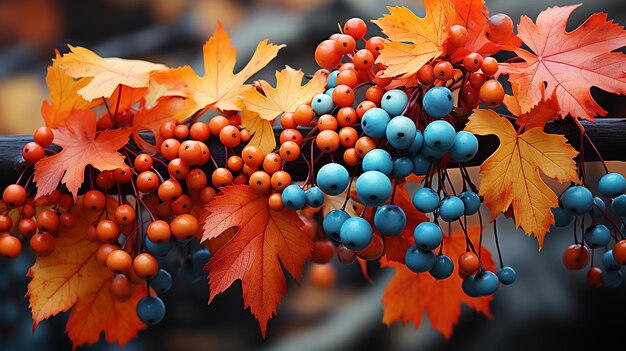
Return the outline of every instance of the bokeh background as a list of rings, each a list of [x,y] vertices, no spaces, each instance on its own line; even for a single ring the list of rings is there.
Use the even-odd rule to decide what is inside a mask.
[[[381,324],[382,308],[380,296],[392,272],[368,265],[375,282],[368,285],[356,265],[346,266],[334,261],[337,273],[335,283],[329,288],[318,288],[310,282],[307,271],[299,288],[292,281],[275,318],[270,321],[267,339],[263,341],[256,321],[242,306],[240,285],[236,284],[209,306],[206,280],[190,284],[176,278],[178,261],[161,262],[174,273],[175,287],[163,296],[168,311],[162,323],[143,332],[124,350],[348,350],[511,350],[600,349],[612,342],[619,342],[623,329],[620,321],[626,312],[625,287],[614,290],[589,288],[585,282],[585,272],[569,272],[561,264],[562,251],[573,242],[571,229],[554,230],[548,237],[542,251],[538,253],[536,239],[527,237],[508,220],[500,217],[498,224],[505,264],[513,266],[518,272],[518,280],[513,286],[500,288],[492,305],[494,321],[466,309],[452,337],[449,341],[431,329],[426,318],[417,332],[411,324],[386,327]],[[287,64],[311,73],[316,69],[313,54],[316,44],[338,30],[336,25],[355,15],[368,20],[379,17],[385,10],[385,5],[407,4],[418,14],[423,14],[422,1],[334,0],[91,0],[0,0],[0,134],[28,134],[43,123],[39,113],[41,102],[47,95],[44,77],[54,49],[67,52],[65,43],[89,47],[100,55],[147,59],[173,66],[189,64],[201,72],[201,47],[220,19],[238,47],[239,67],[250,57],[259,40],[269,38],[271,42],[288,44],[270,66],[255,77],[273,81],[273,72]],[[24,255],[14,262],[0,260],[0,350],[69,350],[71,346],[63,331],[67,316],[62,315],[45,322],[32,334],[27,300],[23,298],[28,280],[24,276],[33,259]],[[547,6],[571,4],[576,1],[486,1],[492,13],[507,12],[517,23],[522,13],[534,18]],[[569,29],[573,29],[594,12],[605,11],[618,23],[626,24],[626,7],[621,0],[586,1],[571,19]],[[626,117],[624,98],[610,97],[594,89],[593,94],[613,117]],[[82,350],[116,350],[118,346],[101,343]],[[495,253],[492,231],[486,228],[485,245]],[[601,167],[593,163],[589,168],[592,179],[599,178]],[[620,163],[610,163],[611,169],[626,172]],[[369,35],[379,34],[371,25]],[[563,188],[550,182],[558,191]],[[477,178],[477,168],[471,172]]]

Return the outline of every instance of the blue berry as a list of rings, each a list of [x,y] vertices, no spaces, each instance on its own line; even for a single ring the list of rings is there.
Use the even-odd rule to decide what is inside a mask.
[[[332,88],[327,89],[324,93],[325,94],[332,97],[333,91],[334,93],[335,88],[334,87]]]
[[[555,222],[555,227],[565,227],[569,225],[570,225],[574,218],[574,216],[568,211],[560,207],[556,207],[558,208],[553,208],[551,209],[553,216],[554,214]]]
[[[393,165],[393,172],[396,176],[401,177],[406,177],[410,175],[413,171],[413,164],[412,160],[408,157],[404,156],[402,156],[395,159]]]
[[[319,116],[325,114],[330,113],[333,109],[335,107],[333,102],[332,97],[326,94],[318,94],[313,98],[311,106],[314,112]]]
[[[460,162],[466,162],[472,159],[477,153],[479,144],[477,139],[472,133],[465,131],[461,131],[456,134],[453,145],[448,152],[453,159]]]
[[[601,224],[597,224],[589,227],[585,232],[585,241],[589,247],[594,249],[605,246],[610,242],[611,236],[610,230],[605,226]]]
[[[421,154],[426,158],[430,160],[437,160],[441,158],[445,155],[446,151],[444,150],[439,150],[432,147],[428,145],[424,145],[421,151]]]
[[[436,118],[441,118],[449,114],[452,110],[454,104],[454,100],[453,96],[451,92],[448,88],[438,86],[432,88],[428,90],[424,96],[422,104],[426,113],[431,117]]]
[[[440,280],[450,277],[454,270],[454,265],[452,260],[446,255],[442,254],[436,256],[435,263],[433,267],[429,272],[435,279]]]
[[[397,116],[390,120],[387,126],[386,133],[386,137],[390,145],[396,149],[400,149],[401,150],[409,148],[415,140],[417,132],[416,125],[412,120],[404,116]]]
[[[327,80],[327,87],[330,88],[335,88],[337,85],[337,77],[340,72],[338,71],[340,70],[334,70],[328,75]]]
[[[474,192],[469,190],[461,193],[459,197],[463,202],[465,208],[464,213],[466,215],[473,215],[479,211],[481,205],[481,201],[479,196]]]
[[[600,178],[598,185],[598,189],[602,195],[608,198],[613,198],[623,194],[626,190],[626,180],[621,174],[617,173],[608,173]]]
[[[166,256],[173,247],[174,247],[175,243],[172,239],[167,242],[163,243],[155,243],[151,242],[147,236],[145,238],[145,242],[146,248],[149,252],[155,256],[159,256],[161,257]]]
[[[161,294],[167,292],[171,288],[172,284],[172,278],[170,274],[167,270],[163,269],[159,269],[159,270],[155,276],[149,279],[150,285],[156,292]]]
[[[364,133],[371,137],[380,138],[385,137],[386,133],[387,126],[390,120],[389,114],[384,110],[380,108],[371,108],[365,112],[362,118],[361,123],[362,128]]]
[[[340,241],[340,229],[344,222],[350,218],[349,214],[343,210],[337,209],[329,212],[324,218],[322,223],[324,232],[332,239],[336,241]]]
[[[318,208],[322,206],[324,202],[324,194],[320,189],[319,187],[315,186],[313,186],[305,191],[306,204],[311,207],[314,208]]]
[[[608,269],[603,271],[601,276],[602,282],[607,288],[611,288],[612,289],[616,288],[620,286],[622,282],[622,271],[619,269]]]
[[[441,243],[443,239],[443,234],[441,228],[437,224],[430,222],[423,222],[418,224],[414,230],[414,238],[416,246],[423,250],[433,250],[438,247]]]
[[[578,216],[589,213],[591,211],[593,204],[593,197],[591,192],[586,187],[582,186],[572,186],[565,191],[561,196],[560,201],[562,209],[563,208],[574,215]]]
[[[207,263],[212,256],[211,252],[207,249],[201,249],[197,251],[192,255],[192,269],[195,274],[200,277],[206,277],[207,273],[204,268]]]
[[[451,196],[446,198],[440,203],[439,208],[439,214],[442,220],[447,222],[451,222],[456,220],[460,218],[464,213],[465,209],[463,201],[459,198],[455,196]]]
[[[479,292],[477,290],[475,280],[475,276],[473,275],[468,277],[462,282],[462,289],[465,294],[470,297],[476,298],[481,296]]]
[[[427,175],[429,171],[431,171],[432,164],[431,160],[418,153],[412,158],[413,166],[413,172],[415,175],[422,176]]]
[[[154,325],[160,322],[164,318],[166,310],[163,301],[159,297],[155,296],[146,296],[140,300],[137,304],[136,311],[139,318],[143,322],[149,325]]]
[[[376,211],[374,218],[374,223],[379,232],[383,235],[390,236],[395,236],[400,234],[404,229],[406,225],[406,216],[402,208],[393,204],[387,204],[379,207]]]
[[[433,251],[425,251],[421,249],[414,245],[414,246],[409,247],[405,256],[405,263],[410,270],[416,273],[422,273],[431,270],[434,266],[436,259],[436,257]]]
[[[371,171],[378,171],[383,173],[388,176],[392,173],[393,169],[393,159],[389,153],[385,150],[381,149],[373,149],[366,154],[363,158],[362,163],[362,168],[364,172]]]
[[[383,173],[376,171],[368,171],[359,176],[356,182],[356,192],[362,202],[367,206],[378,206],[384,203],[390,196],[392,192],[392,185],[390,179]]]
[[[607,250],[603,255],[602,259],[602,263],[605,269],[618,269],[621,267],[620,265],[615,259],[613,255],[613,250]]]
[[[421,131],[417,129],[415,137],[413,141],[407,150],[412,153],[416,153],[420,151],[423,145],[423,135]]]
[[[516,279],[516,272],[512,267],[508,266],[504,266],[497,272],[497,276],[500,282],[505,285],[510,285],[514,283]]]
[[[283,189],[282,196],[282,200],[285,207],[291,210],[299,210],[305,207],[306,202],[306,198],[305,193],[298,185],[292,184]]]
[[[363,250],[371,243],[373,231],[371,226],[368,221],[360,217],[353,217],[346,220],[343,224],[340,230],[340,234],[341,242],[348,248],[355,251]]]
[[[182,239],[172,238],[171,241],[173,241],[176,246],[179,247],[185,247],[191,240],[191,238],[187,239]]]
[[[603,216],[603,212],[606,212],[606,206],[604,202],[601,198],[597,197],[594,197],[593,202],[594,204],[591,211],[591,215],[595,218],[600,218]]]
[[[611,203],[611,207],[613,211],[616,215],[624,217],[625,215],[626,217],[626,195],[622,194],[613,199]]]
[[[408,104],[408,98],[407,94],[403,91],[398,89],[394,89],[386,92],[383,96],[381,102],[381,106],[389,115],[396,116],[401,115],[403,111],[404,111]]]
[[[430,213],[434,211],[438,208],[440,201],[439,197],[433,189],[428,187],[424,187],[417,190],[413,195],[412,202],[415,208],[424,213]]]
[[[493,272],[486,270],[482,271],[475,275],[474,282],[476,290],[479,295],[486,296],[493,295],[496,291],[499,285],[499,280],[497,276]]]
[[[341,194],[347,187],[350,179],[348,172],[344,166],[334,163],[330,163],[321,167],[317,174],[316,181],[319,188],[327,195],[335,196]]]
[[[437,120],[432,122],[427,125],[424,131],[424,146],[428,146],[434,150],[441,151],[448,151],[453,145],[455,141],[456,133],[455,129],[451,124],[446,121],[441,120]]]

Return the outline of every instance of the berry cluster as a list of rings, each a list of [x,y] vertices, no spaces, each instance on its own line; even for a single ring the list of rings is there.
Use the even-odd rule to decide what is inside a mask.
[[[592,263],[587,273],[587,283],[594,288],[603,285],[610,288],[615,288],[621,285],[622,279],[621,265],[626,264],[626,245],[625,228],[623,220],[626,214],[626,180],[620,173],[607,173],[600,178],[597,186],[600,194],[610,201],[612,213],[618,217],[617,222],[612,219],[602,198],[594,195],[586,185],[586,181],[583,176],[583,185],[575,185],[568,188],[562,193],[559,199],[559,207],[552,209],[555,219],[555,227],[568,227],[572,225],[575,243],[566,249],[563,256],[563,263],[570,270],[580,270]],[[602,257],[602,265],[604,269],[596,267],[588,250],[604,249],[605,251]],[[576,231],[580,220],[581,240],[579,241]],[[591,222],[587,227],[584,223],[588,216]],[[612,249],[609,248],[612,240],[616,243]],[[604,221],[607,225],[599,222]]]
[[[319,66],[329,70],[326,92],[315,96],[310,104],[301,105],[292,113],[284,113],[279,121],[285,129],[281,135],[281,149],[302,146],[310,140],[323,153],[329,154],[332,161],[342,157],[344,165],[360,174],[355,183],[355,194],[351,194],[352,179],[347,168],[339,163],[324,164],[315,178],[311,176],[301,185],[289,185],[282,192],[283,205],[292,210],[301,210],[306,206],[317,208],[323,205],[324,195],[335,196],[345,193],[344,208],[331,210],[323,219],[323,230],[332,239],[340,243],[337,253],[340,262],[352,263],[357,256],[366,259],[378,259],[385,251],[384,237],[397,236],[404,230],[407,222],[405,211],[394,203],[395,188],[412,174],[422,177],[423,186],[414,194],[413,204],[420,212],[432,214],[433,222],[423,222],[414,229],[414,245],[406,251],[405,264],[416,273],[428,272],[437,279],[445,279],[453,273],[454,262],[440,251],[443,235],[439,222],[457,222],[464,227],[467,217],[478,213],[482,202],[467,172],[463,171],[463,191],[457,194],[445,168],[452,163],[464,170],[463,163],[472,159],[478,151],[478,140],[472,133],[455,130],[454,110],[467,110],[476,108],[481,101],[492,108],[502,104],[505,89],[492,77],[498,70],[498,60],[471,52],[459,64],[454,64],[446,57],[439,58],[423,66],[417,73],[418,84],[413,85],[384,76],[385,66],[376,62],[385,39],[376,36],[366,39],[367,25],[362,19],[352,18],[343,25],[343,33],[337,33],[319,44],[315,52],[315,59]],[[507,285],[515,281],[515,270],[506,266],[496,274],[485,270],[473,245],[468,237],[468,251],[459,258],[459,266],[465,280],[464,289],[470,297],[495,293],[499,281]],[[498,39],[512,34],[512,21],[505,15],[495,15],[488,22],[490,37]],[[456,24],[451,28],[449,44],[462,48],[468,39],[467,29]],[[314,261],[324,263],[319,257],[330,259],[328,241],[319,237],[314,250]],[[356,198],[364,207],[360,216],[351,216],[344,210],[350,198]],[[297,127],[314,127],[311,133],[303,138]],[[307,161],[312,175],[316,161],[311,151],[311,159]],[[365,89],[363,101],[355,102],[361,88]],[[454,90],[459,90],[458,107],[453,96]],[[366,207],[374,208],[368,221]]]

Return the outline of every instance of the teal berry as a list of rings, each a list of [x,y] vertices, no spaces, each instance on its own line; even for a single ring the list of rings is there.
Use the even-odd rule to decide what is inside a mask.
[[[349,214],[343,210],[337,209],[329,212],[324,218],[322,224],[324,232],[332,239],[336,241],[340,241],[340,229],[344,222],[350,218]]]
[[[315,114],[319,116],[325,114],[330,113],[335,107],[333,102],[332,97],[326,94],[318,94],[313,98],[311,106]]]
[[[381,106],[389,115],[393,116],[397,116],[402,114],[406,108],[409,100],[407,95],[404,91],[397,89],[393,89],[386,92],[383,96],[381,100]]]
[[[396,149],[401,150],[408,149],[415,140],[417,132],[415,123],[410,119],[404,116],[398,116],[391,119],[387,125],[386,134],[386,138],[390,145]]]
[[[393,159],[390,154],[386,150],[380,149],[373,149],[364,156],[362,160],[362,168],[364,172],[371,171],[378,171],[383,173],[388,176],[392,173],[394,167],[394,163]]]
[[[374,217],[374,223],[379,232],[383,235],[388,236],[395,236],[400,234],[405,228],[407,219],[403,209],[395,204],[387,204],[379,207],[376,211]]]
[[[348,172],[344,166],[336,163],[330,163],[321,167],[316,178],[317,185],[325,194],[333,196],[341,194],[348,186],[350,178]]]
[[[388,200],[392,192],[392,185],[390,179],[383,173],[376,171],[368,171],[359,176],[356,182],[356,191],[359,198],[366,206],[377,206],[381,205]]]
[[[157,324],[164,318],[166,310],[163,301],[159,297],[155,296],[146,296],[140,300],[137,304],[136,311],[138,316],[141,321],[149,325],[153,325]]]
[[[436,257],[433,251],[425,251],[414,245],[409,248],[405,256],[405,263],[408,268],[412,271],[416,273],[421,273],[426,272],[432,269],[435,265]]]
[[[368,221],[360,217],[352,217],[344,222],[340,230],[340,234],[341,242],[348,248],[354,251],[364,250],[371,242],[373,233],[372,228]]]
[[[619,196],[623,194],[626,190],[626,180],[621,174],[617,173],[608,173],[601,177],[598,183],[598,189],[602,195],[608,198],[614,198]]]
[[[441,118],[447,115],[452,111],[454,104],[454,99],[452,94],[450,90],[445,87],[437,86],[428,90],[424,96],[422,103],[423,107],[425,111],[430,117],[435,118]]]
[[[380,108],[371,108],[364,113],[361,122],[361,126],[365,134],[371,137],[376,138],[381,138],[386,136],[386,132],[387,126],[390,121],[390,117],[388,113],[384,110]]]

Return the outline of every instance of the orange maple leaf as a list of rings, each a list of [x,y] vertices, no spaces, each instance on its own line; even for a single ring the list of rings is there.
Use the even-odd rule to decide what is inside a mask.
[[[559,107],[556,95],[556,91],[554,91],[552,97],[546,100],[543,99],[527,113],[521,113],[521,107],[517,99],[516,94],[512,95],[505,95],[504,101],[503,101],[508,110],[516,116],[519,116],[515,123],[520,127],[527,129],[529,129],[538,127],[543,128],[547,122],[557,117],[559,109]],[[517,88],[513,88],[515,92]]]
[[[263,80],[258,81],[264,93],[262,94],[256,89],[247,90],[243,95],[244,103],[246,108],[259,114],[260,118],[270,121],[274,119],[284,112],[294,112],[298,106],[310,102],[314,96],[324,91],[326,84],[327,74],[319,71],[305,84],[301,86],[302,80],[305,74],[300,70],[296,70],[286,65],[286,68],[280,71],[276,71],[276,88],[272,87],[267,81]]]
[[[160,135],[159,129],[162,124],[168,122],[178,122],[181,120],[175,118],[184,105],[184,99],[179,97],[162,97],[154,107],[150,108],[145,106],[136,113],[133,119],[132,135],[133,139],[140,149],[149,153],[157,153],[163,140]],[[155,143],[153,146],[141,137],[139,133],[143,131],[150,131],[154,135]]]
[[[269,43],[267,39],[259,43],[252,57],[246,66],[238,74],[233,74],[236,61],[236,51],[227,32],[223,30],[222,26],[219,22],[214,34],[203,47],[204,63],[204,76],[198,76],[191,67],[186,66],[158,73],[154,76],[157,82],[173,90],[179,90],[185,93],[181,96],[188,98],[183,109],[179,113],[184,119],[205,108],[214,108],[220,110],[230,110],[241,111],[241,94],[252,87],[244,84],[250,77],[268,64],[285,45],[276,45]]]
[[[563,135],[547,134],[540,128],[529,129],[519,135],[510,122],[493,111],[476,109],[464,129],[478,135],[487,135],[494,134],[499,138],[500,144],[498,148],[480,167],[481,178],[479,192],[484,198],[484,204],[490,209],[493,219],[512,205],[516,226],[521,227],[528,235],[534,234],[541,248],[547,231],[554,222],[554,217],[550,209],[558,206],[558,201],[554,191],[547,186],[540,177],[539,170],[549,177],[561,182],[579,182],[576,165],[573,159],[578,153],[568,143]]]
[[[468,40],[463,48],[454,48],[448,47],[452,62],[460,61],[471,52],[476,52],[484,56],[492,55],[503,49],[511,51],[520,46],[522,42],[516,35],[512,34],[505,39],[497,43],[490,41],[485,34],[487,21],[489,17],[489,12],[487,8],[484,4],[484,0],[451,0],[456,12],[456,17],[453,24],[464,26],[467,30],[468,34]]]
[[[424,64],[441,55],[445,52],[444,43],[448,36],[449,28],[453,23],[455,15],[454,9],[449,0],[424,0],[425,18],[419,18],[409,9],[405,7],[387,7],[390,13],[371,22],[379,26],[390,41],[385,43],[376,62],[387,66],[382,77],[399,77],[406,78],[417,72]]]
[[[98,170],[113,170],[123,165],[125,157],[116,151],[127,144],[131,130],[125,129],[108,130],[96,134],[96,113],[84,110],[77,110],[65,119],[63,126],[54,130],[54,143],[64,149],[54,155],[43,158],[35,166],[34,180],[37,186],[37,197],[48,194],[58,187],[60,181],[64,184],[76,199],[78,191],[84,180],[84,168],[90,164]]]
[[[129,301],[113,303],[108,284],[113,276],[112,272],[96,261],[96,252],[101,244],[88,239],[85,228],[98,218],[99,214],[85,210],[79,200],[72,210],[77,219],[77,225],[71,229],[62,228],[56,236],[56,248],[49,256],[37,258],[33,266],[29,269],[28,276],[32,278],[28,286],[27,296],[30,300],[34,328],[42,321],[67,310],[73,307],[67,326],[67,331],[75,347],[85,343],[92,344],[98,340],[101,332],[105,331],[105,340],[123,345],[147,326],[139,320],[135,312],[137,300],[146,293],[145,287],[137,285],[135,293]],[[114,210],[116,201],[111,198],[108,202],[110,211]]]
[[[595,115],[605,116],[607,112],[594,101],[589,90],[594,86],[611,93],[626,94],[626,74],[624,70],[626,63],[626,56],[621,52],[610,52],[626,46],[626,33],[622,27],[612,21],[607,21],[606,13],[597,13],[588,18],[581,26],[570,32],[566,31],[567,19],[579,5],[549,8],[540,13],[535,24],[526,16],[522,16],[518,28],[518,35],[533,52],[518,48],[513,51],[526,62],[520,63],[504,63],[500,65],[500,73],[509,74],[509,82],[520,91],[517,97],[523,113],[527,112],[542,99],[542,91],[545,83],[545,95],[550,96],[555,90],[560,108],[559,115],[563,117],[569,115],[593,121]]]
[[[382,299],[384,306],[383,323],[390,326],[400,319],[403,323],[412,322],[417,330],[420,326],[424,313],[426,313],[433,328],[441,333],[444,337],[451,338],[453,327],[458,321],[461,314],[461,305],[464,304],[492,319],[489,306],[492,296],[487,297],[471,298],[462,291],[462,281],[457,271],[459,267],[455,264],[454,271],[449,278],[442,280],[436,280],[427,273],[417,274],[411,271],[402,263],[382,261],[382,266],[394,268],[395,272],[385,289]],[[466,244],[465,237],[462,231],[458,231],[448,236],[444,236],[443,247],[443,253],[447,255],[455,262],[462,253],[466,251]],[[486,269],[494,271],[494,264],[489,251],[482,247],[481,258]],[[472,241],[477,241],[480,231],[480,227],[470,227],[467,232]]]
[[[109,98],[119,85],[125,85],[132,88],[141,88],[148,87],[151,74],[156,71],[167,69],[167,67],[163,65],[140,60],[131,60],[116,58],[103,58],[92,51],[82,47],[75,47],[68,45],[71,52],[65,54],[60,58],[55,59],[54,62],[68,74],[71,78],[83,78],[88,77],[92,78],[90,82],[77,91],[85,100],[90,101],[100,97]]]
[[[248,141],[248,145],[258,146],[265,154],[272,152],[276,146],[276,140],[271,122],[260,117],[258,113],[252,111],[244,108],[241,114],[241,126],[247,129],[252,134],[252,138]]]
[[[89,109],[97,104],[87,101],[76,92],[90,82],[90,78],[81,79],[76,81],[65,73],[63,69],[56,62],[48,67],[48,71],[46,77],[46,84],[50,90],[49,101],[45,100],[42,102],[41,113],[47,127],[52,128],[56,128],[60,126],[67,117],[71,114],[73,110]],[[56,54],[58,59],[60,55],[57,50]]]
[[[108,106],[113,115],[117,110],[118,113],[129,109],[139,102],[143,100],[146,95],[148,91],[148,87],[137,88],[133,88],[123,85],[119,85],[111,96],[108,100]]]
[[[209,272],[210,295],[209,304],[216,295],[224,291],[236,280],[242,280],[242,292],[245,308],[250,307],[251,311],[258,320],[264,338],[266,334],[267,321],[276,313],[276,308],[286,291],[286,280],[283,272],[283,268],[297,281],[301,279],[304,263],[311,257],[312,241],[302,230],[303,224],[296,212],[285,209],[278,211],[269,210],[267,203],[268,196],[256,194],[245,185],[234,185],[222,189],[222,193],[207,208],[208,213],[203,228],[202,241],[210,240],[228,232],[230,228],[238,227],[236,234],[213,255],[206,268]]]

